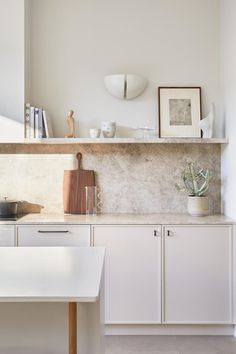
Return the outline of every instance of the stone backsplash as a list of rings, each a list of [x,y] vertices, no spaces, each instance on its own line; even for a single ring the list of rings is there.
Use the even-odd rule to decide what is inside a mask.
[[[96,171],[97,184],[101,192],[102,212],[107,213],[186,213],[187,199],[185,194],[176,192],[175,183],[180,181],[181,172],[188,161],[193,161],[204,167],[208,168],[212,171],[213,177],[210,190],[210,213],[221,213],[221,191],[220,170],[221,152],[220,145],[214,144],[124,144],[113,145],[81,145],[76,148],[83,154],[82,168],[87,169],[92,169]],[[32,146],[32,151],[25,154],[0,154],[0,196],[7,196],[11,199],[28,201],[26,205],[32,211],[38,211],[41,204],[43,213],[59,213],[63,212],[62,190],[63,186],[63,170],[76,168],[75,155],[67,151],[63,154],[53,153],[49,154],[45,153],[35,154]]]

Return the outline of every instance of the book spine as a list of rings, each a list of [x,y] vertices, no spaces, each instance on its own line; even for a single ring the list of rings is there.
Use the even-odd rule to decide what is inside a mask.
[[[43,110],[43,121],[45,132],[45,138],[49,138],[48,126],[47,115],[46,111]]]
[[[30,109],[30,119],[29,134],[29,138],[32,139],[36,136],[34,136],[35,127],[34,112],[35,111],[34,107],[31,106]]]
[[[43,138],[43,113],[41,108],[39,109],[38,110],[38,138]]]
[[[47,138],[52,138],[53,136],[53,131],[51,122],[49,114],[44,109],[43,112],[43,120],[45,129],[46,137]]]
[[[37,140],[39,137],[39,109],[37,108],[35,108],[34,116],[35,126],[34,132],[34,136]]]
[[[44,119],[43,120],[43,138],[47,138],[46,129]]]
[[[24,129],[25,127],[24,135],[26,139],[29,139],[30,137],[30,107],[31,109],[30,103],[26,103],[25,108],[25,124]]]

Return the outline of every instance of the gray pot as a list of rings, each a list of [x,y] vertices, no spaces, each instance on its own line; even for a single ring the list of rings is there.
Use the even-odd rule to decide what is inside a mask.
[[[0,217],[8,217],[15,216],[17,215],[18,201],[8,200],[7,197],[4,197],[4,199],[0,200]]]

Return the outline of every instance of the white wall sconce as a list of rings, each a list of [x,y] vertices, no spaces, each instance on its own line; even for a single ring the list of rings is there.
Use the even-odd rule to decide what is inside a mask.
[[[114,97],[121,99],[125,99],[129,100],[134,98],[140,95],[145,89],[147,85],[147,80],[141,76],[133,74],[113,74],[115,75],[111,75],[105,76],[104,80],[105,86],[108,92]]]

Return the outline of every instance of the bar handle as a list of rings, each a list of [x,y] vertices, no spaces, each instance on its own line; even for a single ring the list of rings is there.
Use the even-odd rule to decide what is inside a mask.
[[[60,231],[52,230],[38,230],[38,233],[44,234],[48,233],[46,234],[57,234],[55,233],[66,234],[70,232],[67,230],[58,230]]]

